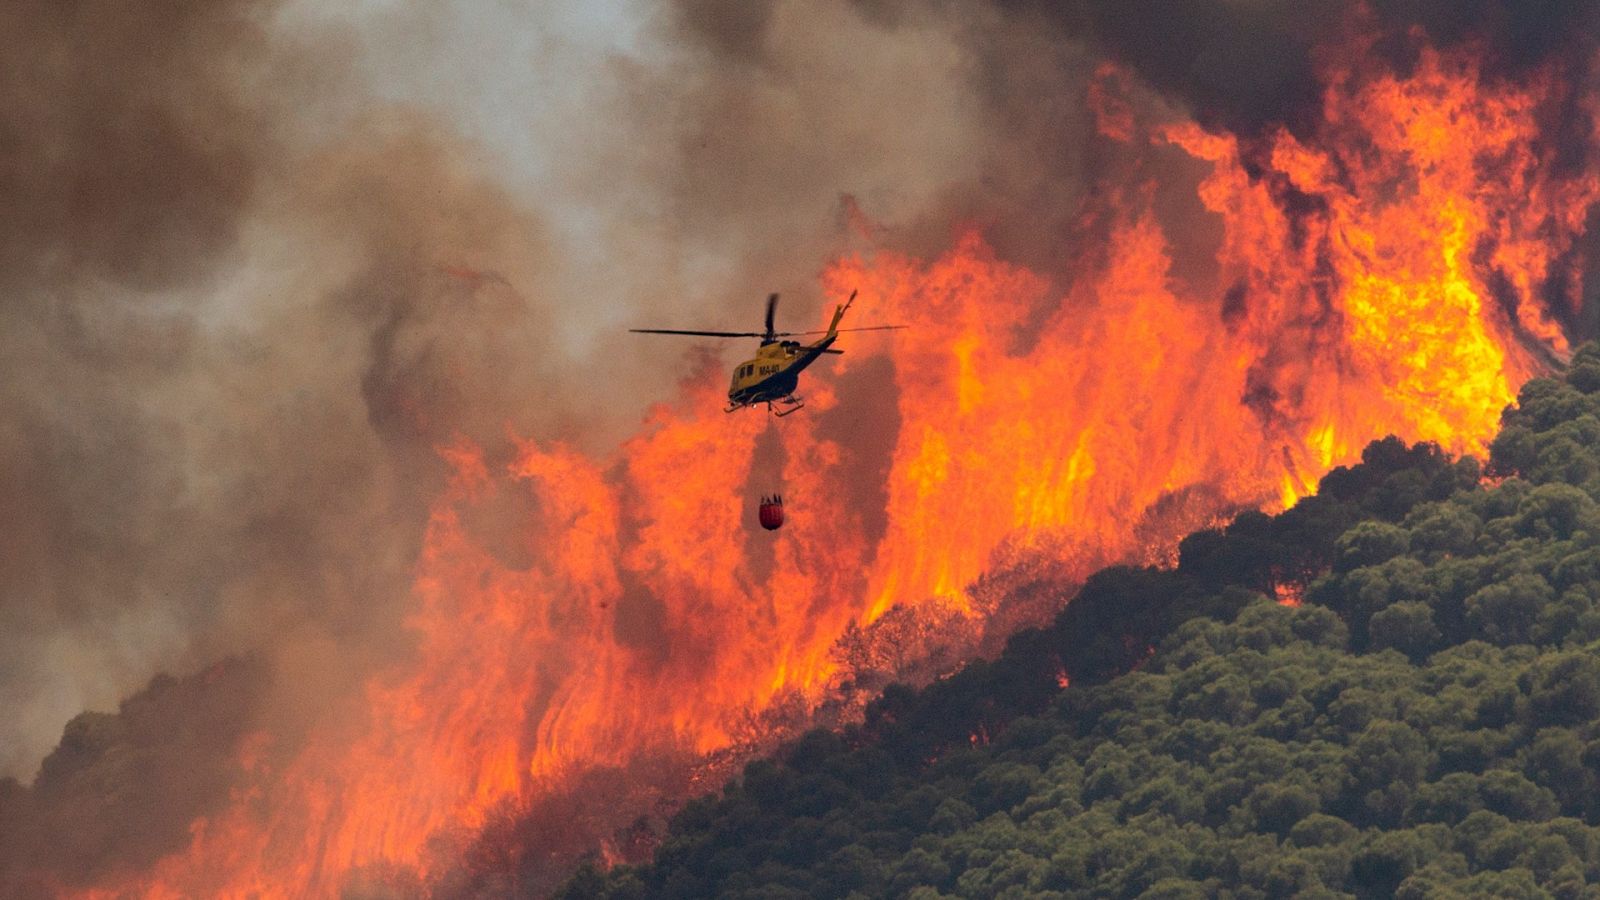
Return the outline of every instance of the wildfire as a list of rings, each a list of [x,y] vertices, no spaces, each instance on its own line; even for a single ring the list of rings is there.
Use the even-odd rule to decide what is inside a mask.
[[[722,372],[701,373],[610,459],[592,459],[565,447],[529,439],[508,467],[490,467],[475,447],[450,447],[454,486],[436,502],[416,578],[412,663],[372,678],[357,734],[319,733],[285,765],[272,769],[253,739],[250,770],[230,812],[196,824],[191,848],[114,887],[156,896],[334,894],[355,869],[386,863],[412,868],[423,880],[440,864],[429,842],[446,829],[477,829],[497,807],[524,802],[598,766],[622,766],[649,753],[706,755],[759,742],[776,711],[813,709],[853,674],[835,646],[891,612],[951,618],[983,615],[965,589],[985,572],[1045,551],[1074,574],[1175,541],[1192,521],[1152,518],[1172,498],[1199,497],[1195,516],[1290,504],[1369,441],[1389,433],[1480,453],[1517,386],[1568,347],[1542,297],[1600,192],[1595,171],[1560,172],[1541,157],[1540,112],[1567,91],[1550,72],[1488,87],[1469,52],[1425,53],[1404,76],[1370,61],[1326,71],[1326,124],[1309,138],[1282,132],[1247,141],[1189,124],[1145,123],[1113,95],[1109,68],[1095,88],[1105,139],[1132,155],[1176,148],[1209,168],[1198,199],[1220,223],[1219,291],[1203,291],[1173,276],[1173,246],[1185,237],[1164,231],[1145,184],[1106,185],[1103,240],[1075,249],[1067,286],[998,258],[973,231],[932,261],[881,252],[838,260],[821,279],[830,295],[856,288],[884,318],[911,326],[891,337],[854,340],[835,373],[891,348],[898,431],[888,462],[882,523],[875,526],[846,483],[860,451],[821,426],[840,401],[823,373],[809,391],[810,410],[772,427],[764,417],[720,412]],[[771,537],[751,530],[744,487],[766,428],[781,428],[784,490],[793,524]],[[518,537],[532,564],[502,559],[467,525],[466,514],[494,491],[524,492],[535,511]]]

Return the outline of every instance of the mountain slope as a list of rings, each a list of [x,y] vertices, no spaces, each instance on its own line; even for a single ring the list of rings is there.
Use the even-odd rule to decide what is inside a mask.
[[[1176,570],[1112,568],[1095,576],[1049,628],[1018,634],[1001,655],[918,692],[891,687],[856,729],[810,733],[777,758],[753,763],[719,795],[688,804],[647,866],[580,870],[561,891],[567,897],[959,897],[1600,896],[1600,860],[1600,506],[1600,351],[1587,346],[1561,380],[1532,380],[1505,418],[1484,479],[1475,460],[1450,461],[1429,446],[1406,448],[1391,438],[1368,447],[1361,465],[1329,474],[1318,494],[1279,516],[1251,514],[1183,541]]]

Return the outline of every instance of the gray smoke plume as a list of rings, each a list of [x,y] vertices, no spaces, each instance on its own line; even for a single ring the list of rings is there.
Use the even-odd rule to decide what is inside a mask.
[[[550,61],[510,43],[482,53],[474,44],[523,33],[537,9],[484,11],[474,4],[404,4],[347,20],[280,0],[126,3],[19,1],[0,11],[10,45],[0,69],[0,531],[0,831],[0,893],[43,891],[141,867],[184,844],[188,821],[226,801],[229,766],[247,735],[265,730],[281,755],[313,721],[359,714],[359,684],[406,653],[410,576],[430,502],[446,473],[435,450],[465,435],[502,460],[511,434],[565,440],[601,453],[634,427],[646,403],[666,398],[691,346],[625,335],[626,326],[752,328],[766,291],[785,291],[784,322],[801,328],[818,316],[815,275],[836,252],[862,242],[861,212],[900,246],[941,247],[950,208],[981,209],[964,186],[984,180],[1000,195],[1063,189],[1032,180],[1029,135],[991,126],[988,104],[1011,73],[979,72],[950,20],[886,23],[844,3],[747,6],[725,30],[725,10],[673,10],[641,29],[636,50],[584,61],[576,80],[526,102],[528,136],[515,134],[518,116],[475,118],[457,107],[501,78],[554,83],[582,52],[545,37]],[[529,549],[503,537],[526,511],[511,501],[467,524],[509,562]],[[853,461],[865,502],[879,504],[892,427]],[[534,174],[519,170],[513,150],[526,141],[555,148]],[[849,394],[882,381],[862,376],[841,384]],[[826,428],[852,429],[847,410],[830,416]],[[167,776],[196,773],[181,792]]]
[[[259,20],[274,4],[257,2],[144,4],[20,2],[0,11],[10,47],[0,63],[0,253],[0,393],[0,527],[8,537],[0,568],[0,701],[9,714],[0,742],[0,771],[28,775],[72,710],[112,703],[149,675],[155,658],[183,669],[204,661],[188,640],[188,622],[215,617],[221,582],[204,499],[195,491],[199,448],[191,446],[172,388],[192,380],[205,350],[196,308],[237,244],[244,210],[255,194],[276,137],[262,124],[272,113],[244,96],[237,80],[261,75],[268,64]]]

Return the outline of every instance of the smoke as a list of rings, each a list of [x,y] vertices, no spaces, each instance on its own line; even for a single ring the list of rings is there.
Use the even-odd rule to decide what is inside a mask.
[[[283,738],[354,710],[363,678],[408,652],[402,621],[427,508],[444,475],[435,449],[466,436],[502,463],[514,433],[601,449],[632,428],[645,403],[665,397],[688,347],[624,335],[625,325],[753,327],[765,292],[784,289],[783,325],[806,327],[822,305],[810,287],[826,260],[862,238],[860,212],[901,246],[942,244],[951,198],[988,170],[999,193],[1058,189],[1017,181],[1033,162],[994,166],[1028,141],[988,127],[987,107],[999,90],[945,20],[884,24],[844,3],[686,6],[641,34],[642,49],[574,63],[581,50],[546,37],[553,61],[460,53],[462,40],[526,25],[512,12],[482,13],[466,5],[414,4],[346,22],[274,0],[133,4],[24,0],[0,11],[12,47],[0,59],[0,320],[0,527],[8,537],[0,569],[0,773],[35,785],[4,782],[0,834],[36,833],[26,847],[78,828],[97,791],[119,791],[146,766],[210,772],[150,827],[148,810],[93,828],[83,843],[33,860],[68,884],[181,847],[186,819],[213,808],[230,786],[218,768],[256,728]],[[408,68],[419,83],[449,66],[468,92],[509,68],[530,82],[572,63],[583,81],[527,102],[532,139],[448,93],[393,97],[383,75]],[[511,499],[466,524],[509,562],[531,551],[503,537],[528,510]],[[237,655],[251,675],[229,681],[224,728],[192,685],[216,660]],[[878,508],[893,424],[859,452],[862,489]],[[555,149],[537,165],[519,169],[513,152],[530,140]],[[884,372],[868,372],[840,390],[880,394]]]
[[[141,866],[187,841],[189,820],[226,797],[240,738],[258,726],[290,737],[339,708],[372,668],[406,650],[401,622],[428,501],[443,475],[433,449],[459,435],[504,442],[507,429],[558,431],[563,416],[541,311],[529,298],[546,253],[538,224],[479,168],[468,143],[418,112],[397,108],[359,118],[319,94],[358,90],[343,64],[349,36],[333,28],[304,43],[275,32],[280,3],[17,3],[0,14],[13,45],[0,62],[0,187],[9,199],[0,215],[0,385],[0,528],[8,535],[0,575],[0,773],[30,780],[49,747],[62,741],[30,789],[7,783],[0,832],[10,835],[0,869],[27,862],[70,884],[119,866]],[[111,709],[159,672],[194,673],[237,653],[249,674],[221,693],[159,678],[113,715],[73,717],[82,709]]]
[[[357,674],[393,644],[428,498],[440,472],[432,448],[459,434],[503,442],[506,427],[555,430],[562,415],[541,313],[519,286],[536,285],[545,250],[538,224],[468,159],[469,144],[405,109],[343,123],[332,139],[305,133],[339,116],[318,104],[313,90],[345,90],[340,35],[325,35],[332,48],[291,44],[269,32],[277,3],[16,4],[0,15],[18,45],[5,55],[0,181],[9,199],[0,218],[5,323],[0,351],[0,526],[9,537],[0,565],[0,697],[9,713],[0,736],[0,772],[26,777],[77,710],[109,707],[161,670],[192,672],[229,653],[283,654],[303,680],[310,656]],[[327,81],[306,84],[307,65]]]
[[[245,737],[265,687],[262,666],[239,660],[226,660],[181,681],[163,675],[121,705],[118,714],[84,713],[70,721],[58,746],[45,761],[31,791],[0,781],[0,884],[9,896],[50,896],[49,883],[36,880],[40,872],[61,873],[61,880],[93,879],[121,870],[138,871],[186,842],[193,819],[215,812],[226,797],[239,765],[231,748]]]
[[[1514,3],[1503,0],[1375,0],[1362,4],[1308,4],[1282,0],[1241,0],[1178,2],[1148,0],[1111,4],[1083,1],[1063,4],[1019,0],[992,4],[998,10],[1051,27],[1059,38],[1087,39],[1113,59],[1131,68],[1152,86],[1187,105],[1202,124],[1249,136],[1280,125],[1303,137],[1321,121],[1322,82],[1318,52],[1359,32],[1384,35],[1382,50],[1403,69],[1414,56],[1419,37],[1439,50],[1470,41],[1485,48],[1486,73],[1492,77],[1517,74],[1557,58],[1582,65],[1600,10],[1585,0],[1554,0],[1544,3]],[[882,9],[882,0],[862,0],[868,9]]]
[[[192,377],[203,351],[193,310],[216,268],[236,248],[242,219],[274,144],[261,122],[269,113],[236,88],[236,74],[258,75],[265,62],[259,19],[272,11],[271,3],[66,4],[25,2],[7,5],[0,19],[12,43],[0,66],[0,190],[9,198],[0,214],[0,342],[0,527],[8,537],[0,567],[0,702],[11,713],[0,740],[0,771],[30,775],[53,733],[79,708],[105,705],[150,674],[155,659],[193,666],[180,619],[207,618],[220,581],[200,574],[212,553],[188,483],[193,450],[185,444],[182,411],[166,405],[171,387]]]

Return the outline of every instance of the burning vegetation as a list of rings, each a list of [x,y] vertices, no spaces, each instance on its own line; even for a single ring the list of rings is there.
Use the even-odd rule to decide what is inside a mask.
[[[1361,464],[1327,474],[1316,495],[1275,516],[1252,512],[1183,540],[1174,568],[1115,567],[1098,572],[1050,626],[1018,632],[1002,653],[918,692],[898,685],[870,704],[860,726],[811,732],[678,814],[653,861],[603,872],[588,864],[554,896],[609,899],[720,896],[891,897],[1582,896],[1600,876],[1600,665],[1594,654],[1600,635],[1600,454],[1573,438],[1600,426],[1600,346],[1588,345],[1563,380],[1529,381],[1493,444],[1489,467],[1503,481],[1485,483],[1475,459],[1450,460],[1435,447],[1388,439],[1368,445]],[[1303,603],[1287,607],[1268,598],[1286,584],[1305,591]]]
[[[241,678],[262,682],[191,756],[206,759],[203,795],[163,811],[180,819],[131,842],[110,829],[96,848],[33,856],[78,813],[87,779],[132,777],[112,755],[155,745],[133,724],[79,718],[34,785],[0,784],[0,836],[32,835],[0,848],[0,874],[19,891],[149,896],[536,892],[554,886],[582,852],[629,861],[652,849],[660,819],[686,796],[717,785],[743,759],[812,725],[854,722],[891,680],[927,682],[1056,614],[1090,574],[1116,562],[1169,560],[1184,534],[1231,519],[1230,538],[1314,492],[1320,479],[1386,434],[1480,456],[1520,385],[1570,356],[1569,340],[1593,332],[1590,223],[1600,192],[1593,59],[1579,6],[1530,31],[1502,4],[1353,7],[1295,22],[1275,3],[1247,28],[1234,5],[1133,3],[1129,19],[1165,22],[1140,34],[1085,10],[961,8],[984,27],[942,23],[1003,81],[1033,74],[997,61],[1029,41],[1053,40],[1093,59],[1057,102],[1087,111],[1070,138],[1082,190],[1065,191],[999,166],[992,180],[900,221],[853,202],[820,286],[908,329],[857,341],[811,389],[807,413],[778,422],[721,412],[723,373],[707,359],[613,451],[593,450],[575,425],[507,387],[509,371],[554,397],[559,383],[497,326],[537,318],[517,271],[491,277],[453,260],[401,263],[416,248],[500,260],[541,232],[505,195],[475,178],[425,129],[363,132],[365,143],[322,151],[283,204],[353,244],[328,312],[284,314],[293,335],[316,334],[323,315],[349,329],[319,348],[335,359],[365,348],[343,404],[306,428],[344,436],[349,418],[370,427],[347,443],[307,443],[333,473],[302,482],[273,469],[219,500],[264,507],[237,536],[260,577],[293,571],[307,595],[404,596],[356,660],[334,662],[356,615],[344,606],[314,641],[274,640]],[[1152,645],[1111,627],[1046,672],[1049,690],[1145,659]],[[766,72],[758,39],[728,53],[717,4],[682,3],[683,22],[729,66]],[[386,554],[405,557],[406,589],[356,576],[366,527]],[[888,36],[938,14],[917,4],[869,4],[849,14]],[[1297,599],[1317,562],[1290,558],[1251,589]],[[752,495],[781,483],[789,524],[770,535],[753,532]],[[1220,34],[1242,41],[1235,97],[1207,66]],[[785,26],[784,3],[734,17],[756,35]],[[161,682],[116,719],[132,723],[176,689]],[[211,569],[177,558],[178,584],[206,587]],[[315,617],[300,602],[255,605],[289,621]],[[409,205],[418,185],[436,186],[443,212]],[[1190,47],[1187,70],[1158,51]],[[280,510],[262,495],[311,498]],[[366,454],[387,460],[380,475],[359,466]]]

